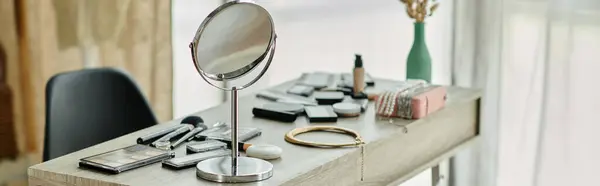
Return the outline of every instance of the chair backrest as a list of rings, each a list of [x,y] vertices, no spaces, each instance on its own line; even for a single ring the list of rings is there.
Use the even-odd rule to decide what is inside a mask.
[[[129,76],[118,70],[110,68],[100,68],[96,69],[88,69],[58,74],[54,76],[48,81],[46,89],[46,125],[44,141],[44,152],[43,157],[44,161],[52,159],[123,135],[154,125],[157,121],[149,105],[136,85]]]

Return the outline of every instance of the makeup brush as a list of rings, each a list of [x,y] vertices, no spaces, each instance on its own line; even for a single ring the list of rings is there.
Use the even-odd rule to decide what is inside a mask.
[[[171,144],[170,149],[174,149],[175,148],[181,144],[189,139],[194,137],[197,134],[207,129],[209,127],[207,126],[206,126],[202,118],[198,117],[188,117],[190,120],[187,121],[187,123],[192,124],[196,127],[192,129],[183,136],[173,143]]]

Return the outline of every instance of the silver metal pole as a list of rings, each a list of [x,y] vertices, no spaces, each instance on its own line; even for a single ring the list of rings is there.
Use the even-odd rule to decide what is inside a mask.
[[[232,173],[233,175],[237,175],[238,160],[238,91],[236,87],[234,86],[233,88],[232,86],[231,105],[231,141],[232,145],[231,146],[232,153],[231,155],[232,161],[231,166],[232,164]]]
[[[273,174],[273,166],[270,162],[260,159],[249,157],[239,156],[238,134],[239,130],[239,120],[238,116],[239,112],[238,97],[238,92],[240,88],[233,86],[231,90],[231,157],[223,156],[225,157],[216,157],[199,162],[196,166],[196,175],[199,177],[204,179],[222,183],[236,183],[251,182],[263,180],[270,178]],[[231,170],[223,169],[223,167],[227,167],[231,165]]]

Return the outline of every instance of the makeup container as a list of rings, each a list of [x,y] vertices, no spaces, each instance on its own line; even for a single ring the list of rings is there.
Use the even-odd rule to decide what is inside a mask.
[[[162,162],[163,167],[171,168],[172,169],[179,170],[191,167],[193,167],[199,162],[212,158],[219,157],[223,157],[231,154],[231,150],[227,149],[218,149],[216,150],[208,151],[197,153],[186,155],[187,156],[178,157],[166,160]]]
[[[302,85],[295,85],[286,91],[288,92],[286,93],[298,95],[306,97],[310,96],[314,91],[314,87]]]
[[[305,111],[309,120],[309,122],[337,122],[338,115],[335,113],[331,105],[323,105],[319,106],[310,106],[305,108]]]
[[[171,145],[170,141],[160,140],[153,143],[153,144],[155,148],[168,151],[171,150]]]
[[[321,91],[317,91],[313,93],[313,96],[317,101],[319,105],[331,105],[340,102],[344,99],[344,94],[341,92],[333,92]]]
[[[253,107],[252,112],[255,117],[268,119],[277,121],[286,122],[294,122],[296,119],[298,115],[295,113],[285,111],[277,110],[261,107]]]
[[[343,101],[345,103],[353,103],[359,105],[361,108],[361,112],[365,112],[368,107],[369,100],[367,99],[354,99],[349,96],[346,96]]]
[[[366,85],[366,87],[370,87],[375,86],[375,82],[373,78],[372,77],[369,73],[365,72],[365,76],[364,81]],[[353,77],[354,78],[352,73],[342,73],[341,75],[341,79],[342,81],[349,80],[351,82],[353,81]],[[347,86],[352,86],[352,83],[351,83]]]
[[[206,140],[224,140],[231,141],[231,133],[232,131],[230,126],[226,127],[222,127],[216,130],[204,132],[200,133],[195,136],[195,140],[199,141]],[[249,127],[239,127],[238,130],[238,142],[244,142],[249,140],[262,134],[261,130],[259,128]]]
[[[361,55],[357,54],[355,54],[355,59],[353,73],[353,90],[352,97],[355,98],[367,98],[366,94],[364,93],[365,83],[365,70],[363,67],[363,63]]]
[[[339,115],[337,116],[344,117],[356,117],[360,116],[361,110],[361,106],[357,104],[353,103],[345,102],[341,102],[343,103],[337,103],[332,106],[335,113]]]
[[[261,159],[268,160],[277,159],[281,157],[282,153],[283,150],[279,147],[274,145],[266,144],[254,144],[239,142],[238,145],[238,150],[241,151],[246,152],[247,157],[253,157]],[[226,143],[227,144],[227,148],[232,148],[231,145],[231,141],[221,141]]]
[[[443,86],[429,85],[413,85],[416,87],[408,87],[410,88],[383,92],[378,98],[376,102],[377,107],[376,109],[377,115],[388,117],[396,117],[408,119],[419,119],[424,117],[443,108],[445,106],[446,98],[446,90]]]
[[[304,112],[304,106],[300,104],[286,103],[268,103],[263,105],[263,109],[264,108],[272,110],[275,110],[289,112],[296,114],[300,114]]]
[[[189,154],[198,153],[215,150],[220,149],[226,149],[228,144],[224,142],[216,140],[205,140],[207,141],[203,141],[191,143],[187,144],[187,151],[185,151]]]

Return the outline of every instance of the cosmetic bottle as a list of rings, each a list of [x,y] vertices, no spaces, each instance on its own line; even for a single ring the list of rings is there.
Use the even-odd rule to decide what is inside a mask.
[[[353,73],[353,90],[352,97],[356,99],[357,98],[366,98],[366,94],[364,92],[365,84],[364,80],[365,76],[365,69],[364,71],[362,57],[360,54],[355,54],[355,59]]]

